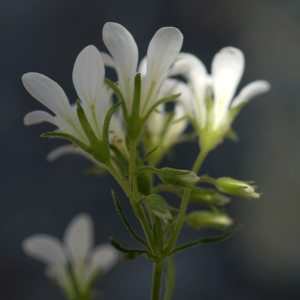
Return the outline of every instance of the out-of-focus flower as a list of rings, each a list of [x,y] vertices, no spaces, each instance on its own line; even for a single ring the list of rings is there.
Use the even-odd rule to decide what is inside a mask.
[[[65,232],[63,242],[52,236],[45,234],[36,234],[25,239],[22,244],[23,249],[26,254],[43,262],[47,265],[46,271],[46,275],[59,286],[70,299],[76,299],[76,293],[81,295],[82,299],[90,299],[89,296],[93,292],[93,288],[96,280],[116,263],[118,256],[117,251],[109,244],[103,244],[93,248],[93,225],[90,216],[86,214],[79,214],[72,219]]]
[[[176,58],[181,48],[183,40],[183,36],[177,28],[171,27],[165,27],[158,30],[152,39],[149,45],[147,55],[147,62],[144,61],[141,72],[146,74],[142,79],[141,93],[140,112],[141,117],[145,116],[150,109],[161,97],[161,87],[168,73],[170,67]],[[104,25],[103,32],[103,41],[114,59],[103,53],[104,62],[106,66],[115,68],[118,76],[118,86],[123,95],[128,115],[131,115],[132,109],[134,90],[134,79],[136,74],[138,59],[138,49],[133,37],[124,27],[116,23],[109,22]]]

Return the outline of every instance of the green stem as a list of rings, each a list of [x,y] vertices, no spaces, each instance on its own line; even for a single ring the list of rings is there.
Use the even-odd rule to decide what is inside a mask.
[[[166,278],[166,289],[165,294],[163,299],[166,300],[171,300],[175,284],[175,267],[174,260],[173,256],[169,256],[167,259],[168,267]]]
[[[181,203],[180,210],[178,215],[176,224],[174,229],[174,233],[170,237],[168,245],[165,250],[167,255],[170,252],[174,246],[176,242],[183,224],[187,207],[192,189],[188,188],[186,188],[184,192],[183,197]],[[198,173],[199,170],[205,158],[208,153],[207,151],[201,151],[198,156],[196,160],[192,169],[193,173]]]
[[[163,264],[164,264],[163,260],[158,263],[153,263],[153,274],[152,287],[151,300],[159,300],[160,298],[161,284],[163,269]]]

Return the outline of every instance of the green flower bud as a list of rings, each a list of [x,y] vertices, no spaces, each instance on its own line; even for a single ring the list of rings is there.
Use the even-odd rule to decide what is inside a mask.
[[[187,225],[196,229],[209,228],[226,229],[233,224],[233,220],[227,216],[228,215],[224,213],[219,211],[215,212],[209,211],[194,211],[189,214],[185,217],[185,221]]]
[[[197,187],[197,189],[192,190],[190,197],[190,202],[197,203],[199,203],[207,205],[212,205],[223,206],[231,201],[230,200],[227,196],[221,194],[217,191],[212,189],[202,188]],[[181,189],[179,194],[183,195],[185,189]]]
[[[216,188],[221,192],[233,195],[242,197],[248,199],[255,198],[259,198],[260,194],[255,192],[256,186],[251,185],[252,182],[247,182],[234,179],[226,177],[223,177],[216,180],[215,183]]]
[[[154,214],[165,222],[168,220],[172,219],[172,216],[171,211],[177,210],[171,206],[166,202],[164,198],[159,195],[155,194],[153,194],[148,196],[147,196],[145,200],[145,203],[147,206]]]
[[[192,188],[195,183],[199,181],[200,177],[197,176],[194,172],[187,170],[182,170],[170,168],[165,168],[159,169],[156,173],[161,179],[164,183],[191,188]]]

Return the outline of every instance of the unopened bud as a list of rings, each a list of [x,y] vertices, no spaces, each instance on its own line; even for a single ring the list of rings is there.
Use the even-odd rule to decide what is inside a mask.
[[[200,177],[199,177],[193,172],[188,170],[184,170],[169,168],[166,167],[158,170],[157,174],[161,179],[164,183],[180,186],[191,188],[192,188],[195,183],[199,181]]]
[[[190,226],[196,229],[209,228],[226,229],[233,224],[233,220],[227,216],[224,212],[216,211],[218,212],[208,211],[195,211],[188,214],[185,218],[185,222]]]
[[[212,205],[223,206],[228,203],[230,202],[230,198],[224,195],[223,195],[217,191],[212,189],[202,188],[197,187],[197,189],[192,190],[191,194],[190,195],[190,202],[197,203],[199,203],[207,205]],[[183,195],[185,189],[181,189],[179,194]]]
[[[252,182],[247,182],[234,179],[226,177],[223,177],[216,180],[215,183],[216,188],[221,192],[237,196],[243,197],[247,199],[255,198],[259,198],[260,194],[255,192],[256,186],[251,185]]]

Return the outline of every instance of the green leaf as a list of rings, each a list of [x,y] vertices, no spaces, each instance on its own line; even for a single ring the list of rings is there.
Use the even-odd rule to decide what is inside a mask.
[[[207,238],[201,239],[195,241],[190,243],[184,244],[173,249],[169,254],[170,255],[172,255],[176,253],[190,248],[193,247],[204,244],[209,244],[221,242],[226,240],[227,239],[236,232],[242,228],[243,228],[244,225],[242,224],[240,225],[239,225],[222,235],[214,237]]]
[[[147,243],[134,232],[126,218],[119,201],[116,194],[114,190],[112,189],[111,191],[113,199],[114,199],[114,204],[115,202],[116,209],[121,219],[125,225],[132,237],[136,239],[141,243],[147,247],[148,249],[148,247]]]
[[[76,102],[77,106],[77,115],[81,125],[83,129],[91,144],[97,141],[98,140],[90,124],[82,107],[80,103],[80,102],[79,98]]]
[[[69,134],[57,132],[46,132],[41,135],[41,137],[57,137],[66,139],[70,140],[70,141],[84,150],[84,151],[89,152],[88,149],[89,149],[87,145],[86,145],[78,139],[73,136]]]
[[[147,257],[149,259],[155,262],[159,262],[160,260],[160,259],[152,254],[145,250],[139,249],[126,249],[121,246],[113,237],[110,237],[109,240],[112,246],[116,249],[124,254],[121,256],[122,260],[129,261],[138,258],[143,255]]]

